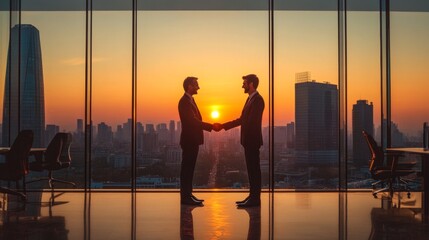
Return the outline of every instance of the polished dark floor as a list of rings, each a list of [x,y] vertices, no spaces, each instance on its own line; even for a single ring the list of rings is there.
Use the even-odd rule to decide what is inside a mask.
[[[25,204],[20,203],[16,197],[0,194],[0,239],[68,239],[72,240],[91,239],[220,239],[389,239],[429,239],[429,225],[422,222],[420,193],[413,193],[410,199],[402,197],[400,208],[387,209],[382,207],[382,199],[374,199],[369,192],[325,193],[286,192],[271,194],[265,192],[262,196],[262,206],[245,209],[236,209],[234,202],[245,197],[246,193],[212,191],[194,194],[205,199],[205,206],[201,207],[180,206],[178,192],[142,192],[134,194],[123,192],[99,192],[93,193],[71,192],[63,193],[57,192],[53,195],[48,192],[41,193],[33,192],[29,193],[29,201]],[[393,205],[398,205],[398,196],[393,199]]]

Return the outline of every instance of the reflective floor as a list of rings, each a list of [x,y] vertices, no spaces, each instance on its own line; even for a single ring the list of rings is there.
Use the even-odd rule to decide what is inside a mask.
[[[215,192],[195,193],[197,197],[205,199],[205,206],[201,207],[180,206],[179,201],[179,194],[175,192],[152,193],[146,192],[133,194],[122,192],[100,192],[94,193],[70,192],[64,193],[58,192],[53,195],[49,192],[41,193],[31,192],[27,204],[22,204],[16,197],[0,194],[0,239],[68,239],[72,240],[91,239],[230,239],[400,239],[429,239],[429,224],[422,223],[421,210],[421,193],[412,193],[410,200],[405,195],[400,198],[400,208],[387,209],[382,199],[374,199],[370,192],[328,193],[307,193],[287,192],[271,194],[265,192],[262,196],[262,204],[260,208],[237,209],[234,202],[246,197],[247,193]],[[398,206],[398,196],[394,196],[393,205]]]

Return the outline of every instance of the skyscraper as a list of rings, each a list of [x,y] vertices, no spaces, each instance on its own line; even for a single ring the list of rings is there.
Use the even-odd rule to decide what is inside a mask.
[[[352,118],[353,150],[353,160],[356,166],[367,166],[370,158],[370,152],[364,138],[362,134],[362,130],[364,130],[368,133],[374,136],[373,113],[373,106],[372,101],[369,105],[367,100],[358,100],[356,104],[353,105],[352,114]]]
[[[295,123],[293,122],[289,123],[287,123],[286,128],[286,138],[287,148],[295,148]]]
[[[159,123],[161,124],[157,124],[156,128],[156,132],[158,136],[158,141],[160,145],[166,145],[170,143],[170,133],[168,129],[167,128],[167,124],[165,123]]]
[[[77,127],[76,132],[80,134],[83,134],[83,119],[77,119]]]
[[[295,85],[295,126],[296,148],[298,161],[311,164],[333,164],[338,162],[338,93],[337,86],[329,83],[321,83],[314,81],[298,82]]]
[[[175,122],[174,120],[170,120],[169,126],[170,138],[170,144],[174,144],[176,141],[175,133],[176,131],[175,126]]]
[[[33,130],[34,134],[33,147],[44,147],[44,141],[45,121],[44,98],[44,86],[43,77],[42,60],[39,31],[34,26],[27,24],[15,25],[11,30],[11,41],[9,46],[4,95],[2,141],[3,147],[11,144],[20,130],[29,129]]]
[[[146,133],[155,133],[155,128],[153,124],[146,124]]]
[[[112,144],[113,136],[112,128],[105,123],[106,122],[102,122],[97,125],[97,143],[100,145],[106,146],[110,146]]]

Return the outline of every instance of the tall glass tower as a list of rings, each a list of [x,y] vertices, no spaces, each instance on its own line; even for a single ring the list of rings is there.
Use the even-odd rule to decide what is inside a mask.
[[[33,130],[34,134],[34,138],[33,147],[44,147],[44,141],[45,116],[44,101],[44,87],[41,49],[39,31],[34,26],[27,24],[15,25],[11,30],[11,40],[9,44],[8,57],[5,84],[2,133],[2,145],[7,146],[11,144],[20,130],[29,129]]]

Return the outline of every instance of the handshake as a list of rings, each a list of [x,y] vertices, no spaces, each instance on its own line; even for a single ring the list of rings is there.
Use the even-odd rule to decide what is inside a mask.
[[[217,132],[221,131],[223,128],[224,130],[224,128],[223,124],[219,123],[214,123],[213,126],[213,130]]]

